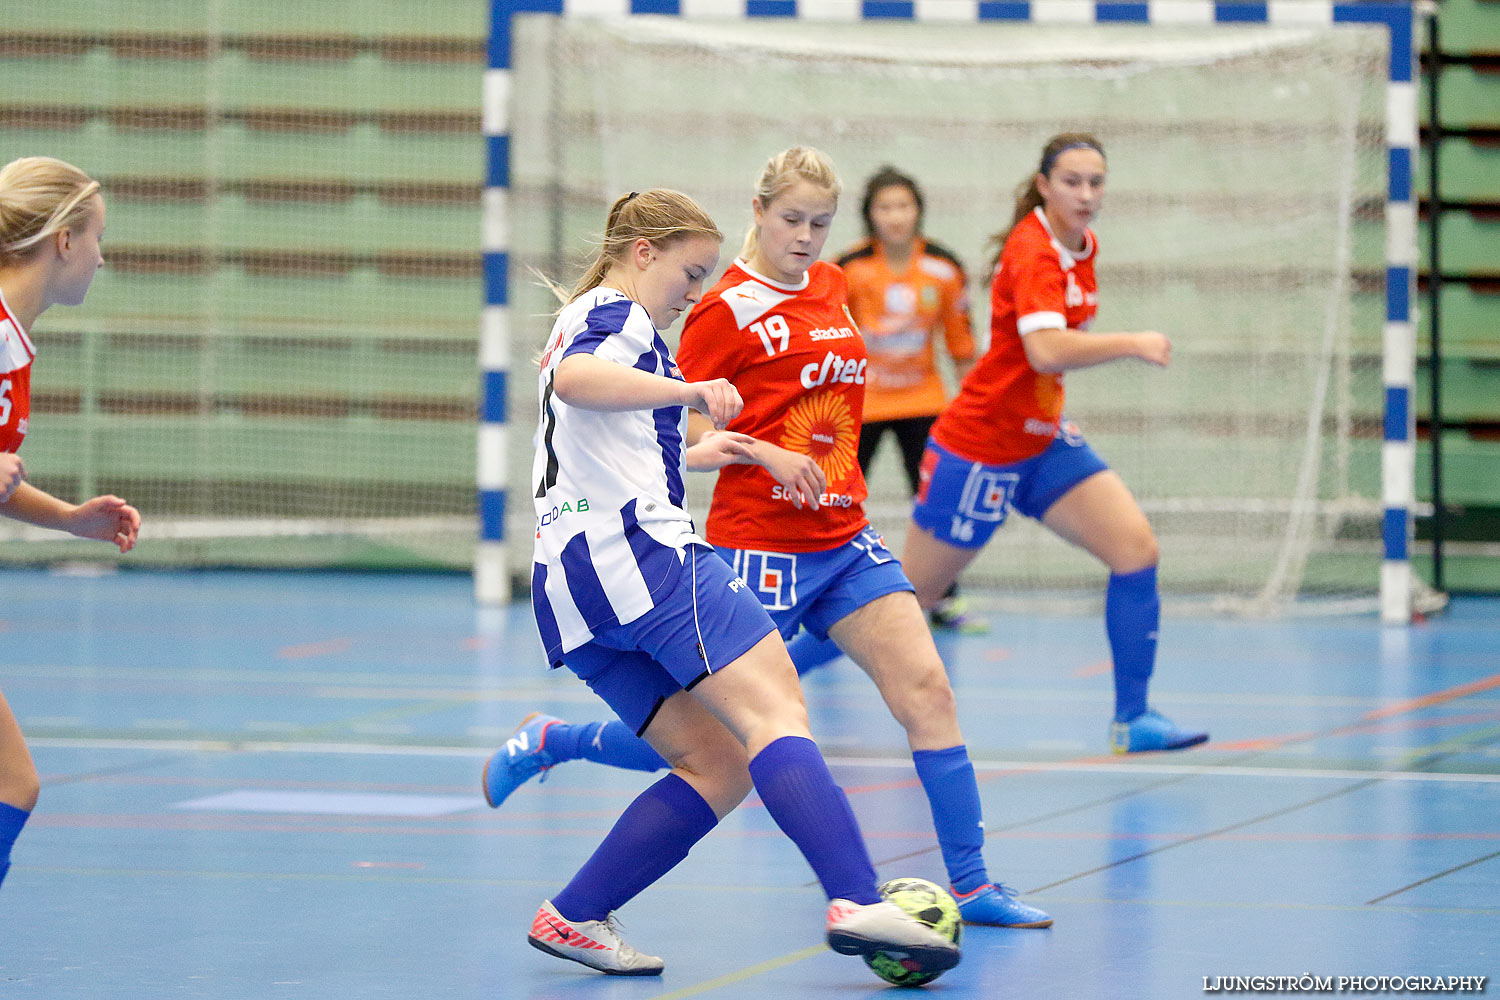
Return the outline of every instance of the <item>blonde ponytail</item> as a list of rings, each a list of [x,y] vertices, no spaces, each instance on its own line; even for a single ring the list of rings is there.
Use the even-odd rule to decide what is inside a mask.
[[[100,185],[77,168],[61,160],[42,155],[17,159],[0,168],[0,265],[29,257],[52,236],[64,228],[83,226],[92,210],[89,199],[100,191]]]

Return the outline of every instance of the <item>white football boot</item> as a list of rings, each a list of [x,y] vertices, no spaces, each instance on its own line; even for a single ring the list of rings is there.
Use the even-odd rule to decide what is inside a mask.
[[[570,922],[561,916],[548,899],[539,907],[528,935],[528,941],[533,947],[552,955],[577,962],[610,975],[634,976],[661,975],[665,962],[659,957],[642,954],[621,939],[613,913],[603,921]]]
[[[891,902],[885,901],[863,905],[844,899],[833,899],[827,908],[827,941],[832,950],[845,955],[866,955],[881,951],[904,953],[926,971],[939,972],[955,967],[961,958],[959,947]]]

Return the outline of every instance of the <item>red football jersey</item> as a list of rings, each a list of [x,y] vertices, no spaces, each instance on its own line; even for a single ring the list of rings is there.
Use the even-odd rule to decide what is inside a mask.
[[[30,370],[35,350],[25,331],[15,319],[0,292],[0,452],[16,452],[20,446],[28,428],[30,405]]]
[[[1098,246],[1093,231],[1085,229],[1085,249],[1076,255],[1054,238],[1039,207],[1015,226],[1007,238],[991,286],[991,345],[964,380],[959,392],[935,423],[930,434],[944,447],[965,459],[990,464],[1010,464],[1039,454],[1049,446],[1060,424],[1064,400],[1063,375],[1036,372],[1027,359],[1021,337],[1038,330],[1061,328],[1086,331],[1097,310],[1097,287],[1094,266]]]
[[[689,314],[675,358],[688,381],[727,378],[743,396],[745,407],[728,428],[815,458],[827,478],[827,490],[818,509],[795,509],[782,486],[761,466],[731,464],[720,471],[705,529],[707,540],[719,546],[780,552],[821,551],[850,541],[868,524],[861,506],[868,492],[857,459],[867,365],[865,345],[847,307],[847,285],[842,271],[832,263],[815,261],[800,286],[788,286],[752,272],[743,260],[737,260]]]

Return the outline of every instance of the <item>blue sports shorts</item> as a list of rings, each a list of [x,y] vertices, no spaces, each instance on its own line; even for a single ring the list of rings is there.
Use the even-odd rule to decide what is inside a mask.
[[[721,547],[717,551],[760,600],[784,639],[790,639],[801,625],[820,640],[826,639],[829,627],[857,609],[886,594],[914,589],[902,570],[899,561],[872,527],[867,526],[857,537],[833,549],[810,552],[785,553]]]
[[[680,691],[690,689],[705,677],[740,657],[777,628],[759,602],[727,565],[705,546],[688,546],[684,569],[674,590],[660,598],[652,610],[631,622],[596,632],[592,641],[562,655],[563,663],[590,686],[638,736],[644,731],[664,700]]]
[[[922,464],[924,480],[911,513],[915,523],[941,541],[959,548],[981,548],[1006,518],[1010,508],[1039,521],[1054,502],[1074,486],[1107,468],[1070,422],[1064,421],[1048,448],[1027,460],[1003,465],[987,465],[959,457],[929,438]]]

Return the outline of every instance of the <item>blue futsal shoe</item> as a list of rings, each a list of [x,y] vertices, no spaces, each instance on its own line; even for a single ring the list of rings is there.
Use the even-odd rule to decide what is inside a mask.
[[[499,807],[509,795],[528,780],[540,772],[544,772],[558,762],[545,750],[546,728],[563,720],[537,712],[533,712],[524,717],[511,738],[488,759],[484,770],[482,783],[486,802],[492,808]]]
[[[979,924],[1013,928],[1045,928],[1053,925],[1053,918],[1046,913],[1019,900],[1014,889],[1004,885],[988,883],[966,894],[959,893],[956,889],[952,889],[952,895],[958,903],[963,921],[970,924]]]
[[[1186,749],[1206,742],[1209,738],[1208,732],[1184,730],[1156,711],[1148,708],[1143,714],[1126,723],[1112,722],[1109,731],[1109,742],[1112,753],[1121,754],[1154,751],[1168,751]]]

